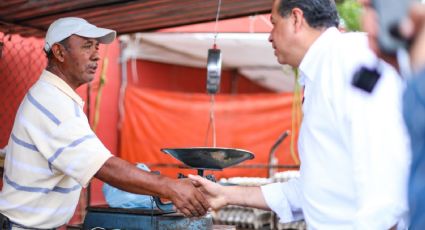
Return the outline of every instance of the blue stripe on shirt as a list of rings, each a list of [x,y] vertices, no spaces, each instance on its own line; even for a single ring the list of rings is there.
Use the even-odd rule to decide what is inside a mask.
[[[89,139],[97,137],[95,135],[91,134],[88,135],[84,136],[74,141],[70,144],[68,146],[59,148],[52,156],[48,159],[49,165],[50,170],[52,170],[52,163],[65,149],[75,147],[82,143],[83,142]]]
[[[35,99],[29,92],[27,95],[28,100],[38,109],[52,121],[57,125],[60,125],[61,121],[60,123],[59,119],[48,110],[36,100]]]
[[[69,193],[73,191],[77,190],[81,188],[81,186],[77,184],[77,185],[74,186],[70,188],[64,188],[56,186],[52,191],[60,193]]]
[[[12,133],[11,137],[14,142],[19,145],[32,150],[38,152],[39,152],[38,148],[34,145],[26,142],[18,138]]]
[[[33,192],[42,193],[46,194],[52,191],[54,192],[63,193],[69,193],[74,191],[80,188],[81,187],[80,185],[76,185],[70,188],[65,188],[57,186],[56,186],[52,189],[47,188],[35,187],[23,186],[9,179],[7,175],[4,175],[4,178],[7,184],[8,184],[17,190],[22,191],[29,192]]]

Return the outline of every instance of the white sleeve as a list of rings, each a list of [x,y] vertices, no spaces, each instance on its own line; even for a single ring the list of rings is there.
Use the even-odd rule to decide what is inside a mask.
[[[301,205],[302,200],[299,179],[293,179],[289,181],[284,183],[276,183],[265,185],[261,187],[262,193],[269,208],[277,214],[280,218],[280,222],[285,223],[296,221],[303,219],[303,215]]]
[[[410,151],[407,133],[402,118],[401,103],[402,83],[399,77],[390,69],[385,69],[374,90],[371,94],[366,93],[359,90],[354,91],[351,103],[351,138],[353,162],[353,171],[358,207],[356,215],[353,219],[356,229],[389,229],[395,225],[401,223],[407,214],[407,182],[410,163]]]

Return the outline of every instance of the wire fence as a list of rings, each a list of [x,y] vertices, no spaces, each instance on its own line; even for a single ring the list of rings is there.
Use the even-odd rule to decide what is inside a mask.
[[[0,106],[1,110],[0,115],[0,148],[4,147],[7,144],[17,110],[21,101],[30,87],[38,78],[45,67],[47,62],[43,49],[43,40],[35,38],[24,38],[18,35],[8,35],[0,32],[0,75],[1,79],[0,84]]]

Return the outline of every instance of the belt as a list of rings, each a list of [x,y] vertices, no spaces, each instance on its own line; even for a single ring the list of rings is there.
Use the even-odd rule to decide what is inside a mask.
[[[10,230],[15,228],[20,229],[37,230],[56,230],[56,228],[44,229],[27,227],[11,221],[10,220],[8,217],[0,213],[0,229],[3,230]]]
[[[27,227],[11,221],[9,219],[10,226],[9,230],[17,229],[34,230],[56,230],[56,228],[50,228],[46,229]]]
[[[0,213],[0,229],[3,230],[9,230],[11,228],[9,219],[7,217]]]

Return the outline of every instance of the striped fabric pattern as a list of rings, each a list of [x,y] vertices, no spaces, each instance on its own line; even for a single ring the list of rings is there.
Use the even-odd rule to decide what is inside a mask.
[[[36,228],[53,228],[65,224],[72,216],[79,199],[81,188],[87,185],[89,181],[111,155],[111,154],[92,131],[83,110],[83,101],[63,80],[48,71],[44,71],[40,78],[27,94],[18,110],[6,152],[3,190],[0,194],[0,213],[6,215],[14,222],[24,226]]]

